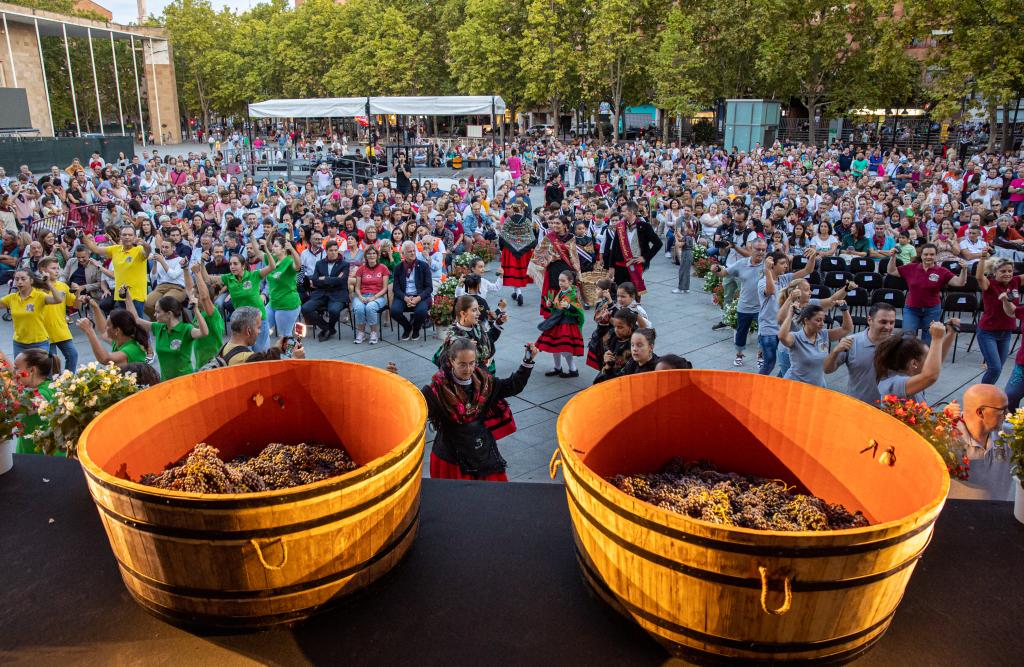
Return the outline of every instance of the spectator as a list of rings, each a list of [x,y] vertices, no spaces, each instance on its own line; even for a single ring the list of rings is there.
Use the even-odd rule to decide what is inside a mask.
[[[339,247],[337,241],[327,241],[326,256],[316,262],[311,280],[313,290],[309,299],[302,307],[302,313],[305,321],[320,330],[318,340],[323,343],[334,335],[342,311],[349,306],[348,278],[350,270],[349,264],[340,258]],[[326,311],[327,319],[323,319]]]
[[[119,230],[120,245],[98,246],[91,235],[85,235],[82,240],[92,253],[111,258],[115,282],[114,296],[115,306],[124,306],[127,290],[141,300],[134,301],[135,312],[140,316],[144,315],[145,299],[148,292],[147,267],[146,262],[150,253],[149,245],[137,239],[134,228],[130,225],[126,225]]]
[[[400,339],[404,341],[419,339],[422,327],[427,318],[427,313],[431,302],[432,282],[430,267],[424,262],[416,258],[416,245],[410,241],[405,241],[402,247],[403,261],[395,267],[394,290],[395,298],[391,306],[391,316],[400,325]],[[405,314],[412,311],[411,322]]]
[[[930,346],[908,331],[888,338],[877,345],[875,353],[875,371],[879,396],[893,395],[901,399],[909,398],[921,402],[926,402],[924,391],[938,381],[942,363],[951,348],[955,337],[952,333],[954,327],[959,326],[959,320],[953,318],[945,324],[934,320],[930,325]]]
[[[897,267],[895,262],[889,262],[887,271],[889,275],[900,276],[906,281],[908,288],[903,314],[904,330],[915,336],[921,330],[921,340],[926,345],[930,343],[930,325],[939,319],[942,310],[941,303],[941,290],[948,284],[955,287],[963,287],[967,282],[967,263],[958,259],[961,269],[960,275],[956,275],[936,263],[937,249],[933,243],[926,243],[919,249],[916,261]]]
[[[131,363],[147,363],[147,350],[150,344],[148,332],[137,325],[135,319],[124,309],[114,310],[106,319],[99,304],[86,296],[81,299],[90,306],[95,322],[95,330],[92,322],[85,318],[79,319],[76,324],[87,337],[95,359],[102,364],[113,363],[122,368]],[[109,350],[101,343],[101,339],[111,345]]]
[[[357,332],[354,343],[361,344],[365,339],[365,330],[368,325],[370,332],[369,344],[373,345],[379,342],[380,312],[388,307],[386,297],[390,270],[378,261],[378,250],[371,246],[364,251],[364,264],[355,271],[355,290],[352,300],[352,309]]]
[[[843,365],[848,369],[848,379],[847,394],[872,405],[877,405],[880,399],[874,362],[876,346],[891,336],[896,322],[896,311],[892,305],[884,302],[872,304],[868,312],[866,329],[851,336],[846,336],[833,347],[824,362],[824,372],[830,375]]]

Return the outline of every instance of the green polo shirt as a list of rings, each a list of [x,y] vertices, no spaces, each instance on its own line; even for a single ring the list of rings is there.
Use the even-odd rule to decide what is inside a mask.
[[[261,278],[258,271],[245,271],[240,279],[229,273],[222,275],[221,279],[228,291],[235,309],[246,306],[256,307],[261,313],[263,318],[266,319],[266,309],[260,291]]]
[[[301,301],[297,289],[297,271],[292,257],[288,256],[279,263],[267,276],[270,306],[276,311],[294,310],[301,306]]]
[[[180,322],[172,329],[168,329],[165,324],[154,321],[151,325],[155,340],[155,349],[159,362],[161,374],[161,379],[165,381],[194,372],[192,364],[192,355],[194,340],[191,334],[194,327],[190,323]]]
[[[201,308],[196,308],[200,315],[206,322],[209,332],[207,336],[195,340],[193,347],[195,359],[195,366],[198,370],[216,356],[222,344],[225,330],[225,323],[219,310],[215,307],[211,315],[206,315]]]

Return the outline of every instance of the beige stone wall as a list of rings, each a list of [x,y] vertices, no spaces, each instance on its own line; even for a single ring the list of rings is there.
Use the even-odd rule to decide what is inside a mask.
[[[44,84],[35,29],[30,25],[8,22],[9,35],[14,63],[8,62],[7,35],[0,39],[0,60],[2,60],[3,82],[4,87],[14,87],[15,73],[17,80],[17,87],[26,89],[31,119],[34,127],[41,131],[42,136],[53,136],[54,132],[52,127]],[[4,24],[0,22],[0,32]]]

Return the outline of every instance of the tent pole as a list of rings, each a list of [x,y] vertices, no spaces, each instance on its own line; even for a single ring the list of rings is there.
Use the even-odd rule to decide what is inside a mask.
[[[249,161],[251,170],[251,174],[255,177],[255,161],[252,125],[252,120],[249,109],[249,102],[247,101],[245,106],[247,123],[247,132],[249,140]]]

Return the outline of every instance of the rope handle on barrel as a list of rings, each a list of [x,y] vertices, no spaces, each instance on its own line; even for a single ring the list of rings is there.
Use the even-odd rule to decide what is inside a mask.
[[[551,458],[549,465],[549,473],[552,480],[556,479],[558,467],[563,465],[563,462],[561,458],[560,450],[556,448]]]
[[[761,591],[760,602],[763,612],[773,615],[782,615],[786,613],[791,609],[792,603],[792,594],[791,581],[789,576],[783,576],[784,598],[782,606],[776,609],[769,609],[767,606],[768,584],[767,568],[763,566],[758,566],[758,570],[761,578]]]
[[[282,559],[280,564],[276,566],[269,565],[263,556],[261,548],[256,539],[251,539],[250,542],[254,548],[259,559],[264,568],[268,570],[275,571],[282,569],[288,561],[288,552],[287,545],[283,540],[279,540],[283,554]]]

